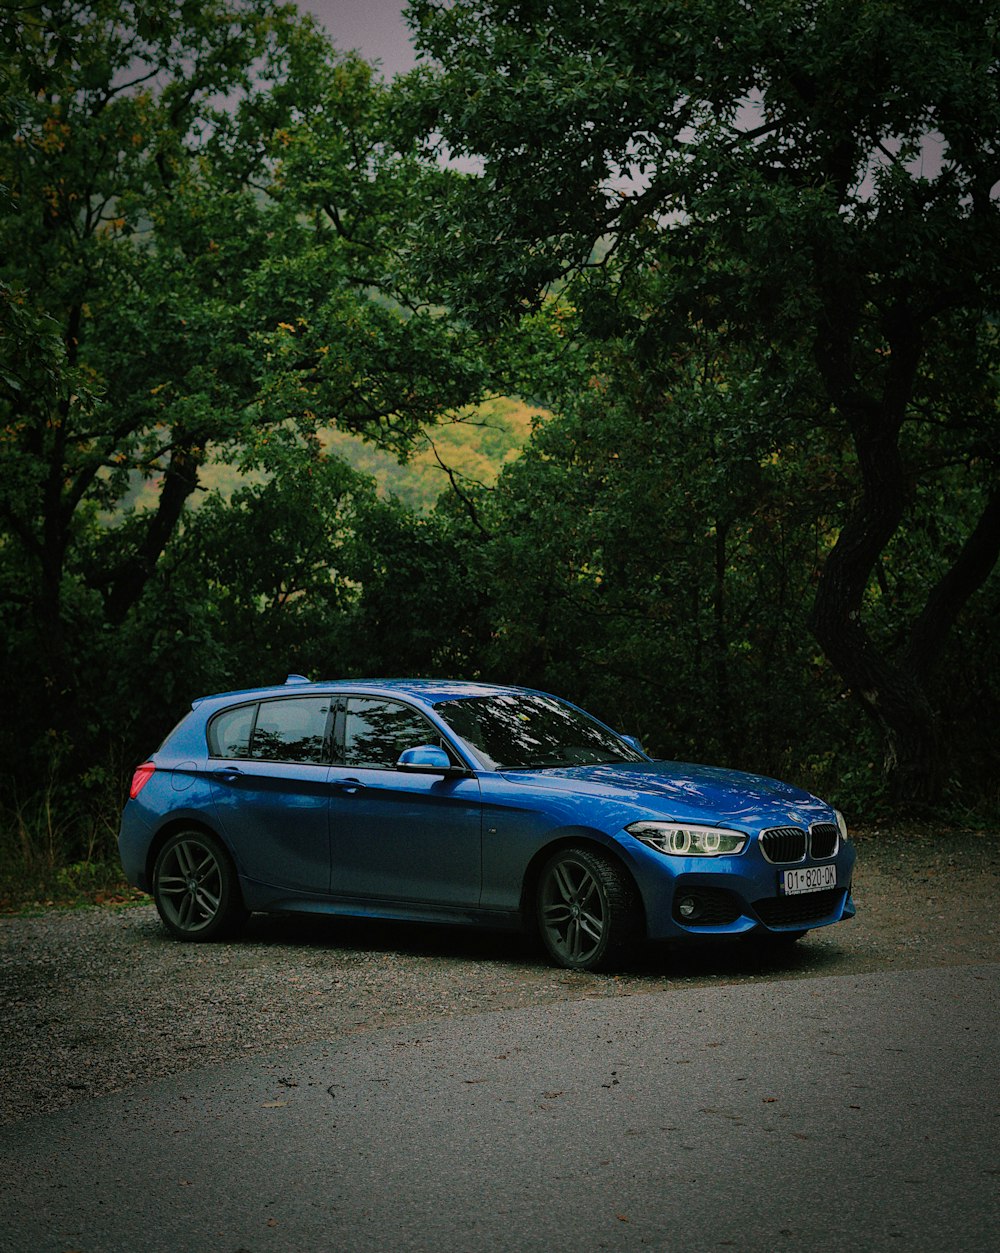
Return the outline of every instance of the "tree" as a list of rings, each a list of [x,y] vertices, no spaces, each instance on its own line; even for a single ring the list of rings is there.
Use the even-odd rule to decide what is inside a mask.
[[[750,6],[738,0],[577,4],[570,0],[412,0],[417,43],[444,68],[419,70],[412,79],[413,117],[437,147],[482,166],[448,202],[428,264],[441,271],[448,256],[451,303],[481,325],[497,324],[537,307],[557,286],[576,304],[589,335],[621,343],[651,390],[663,386],[672,349],[705,327],[742,354],[773,397],[781,423],[839,433],[853,452],[853,480],[829,522],[831,542],[817,572],[809,626],[829,659],[883,734],[885,766],[898,799],[930,800],[939,793],[943,752],[930,682],[952,627],[994,570],[1000,549],[997,307],[1000,294],[1000,151],[1000,4],[951,0],[775,0]],[[903,609],[879,632],[873,601]],[[921,552],[922,569],[906,567],[907,548]],[[898,542],[905,533],[930,540],[915,546]],[[894,578],[909,589],[906,598],[891,595]]]
[[[262,511],[278,490],[301,490],[311,463],[319,478],[328,474],[317,432],[337,424],[403,454],[420,425],[481,395],[484,374],[476,341],[408,293],[397,219],[450,175],[394,140],[393,94],[358,57],[337,55],[310,20],[272,0],[46,0],[5,9],[2,31],[6,78],[0,122],[0,251],[5,259],[0,354],[0,578],[4,594],[4,702],[20,709],[19,742],[79,723],[84,698],[109,677],[95,668],[102,639],[119,639],[192,507],[211,490],[214,463],[234,464],[256,478],[261,498],[237,500],[233,526],[252,505]]]
[[[350,655],[349,633],[359,589],[353,580],[346,548],[376,502],[373,482],[322,451],[308,460],[293,447],[285,458],[274,456],[268,476],[246,479],[227,497],[212,492],[187,518],[166,549],[126,627],[114,633],[114,657],[107,660],[116,677],[97,698],[101,712],[142,752],[161,740],[195,693],[244,687],[254,676],[277,681],[292,671],[319,677],[341,674]],[[156,675],[154,699],[141,698],[151,673]]]

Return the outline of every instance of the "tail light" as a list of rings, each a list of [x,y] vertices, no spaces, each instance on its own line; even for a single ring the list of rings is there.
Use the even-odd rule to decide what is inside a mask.
[[[138,767],[135,771],[132,778],[129,793],[131,799],[135,799],[146,785],[154,773],[156,768],[154,762],[148,761]]]

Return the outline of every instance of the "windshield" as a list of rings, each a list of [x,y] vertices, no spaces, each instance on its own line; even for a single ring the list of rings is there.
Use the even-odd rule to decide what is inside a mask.
[[[456,735],[480,757],[488,767],[496,770],[529,769],[643,761],[644,757],[611,731],[581,712],[553,698],[540,695],[509,694],[451,700],[434,707]]]

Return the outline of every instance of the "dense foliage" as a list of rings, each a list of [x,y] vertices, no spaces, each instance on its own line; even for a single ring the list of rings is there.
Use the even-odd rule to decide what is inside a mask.
[[[710,0],[689,4],[498,0],[450,5],[414,0],[421,41],[445,68],[429,78],[420,125],[459,155],[483,162],[472,192],[453,198],[441,249],[466,261],[452,269],[451,304],[484,325],[518,316],[558,281],[592,337],[615,342],[633,364],[635,400],[674,388],[674,358],[712,333],[721,388],[755,379],[773,398],[770,414],[751,403],[733,417],[738,443],[776,454],[826,428],[854,462],[827,524],[833,544],[819,563],[807,626],[883,734],[886,769],[900,798],[940,796],[943,730],[932,682],[952,627],[995,567],[1000,546],[997,306],[1000,293],[1000,73],[1000,8],[995,3],[833,2]],[[869,604],[873,583],[884,588],[879,611],[896,601],[886,639]]]
[[[127,770],[201,691],[307,673],[445,673],[537,684],[578,698],[664,755],[709,758],[791,776],[861,807],[879,799],[996,803],[1000,528],[997,299],[1000,286],[1000,4],[817,0],[578,3],[568,0],[412,0],[415,38],[434,60],[387,86],[359,58],[338,54],[310,20],[272,0],[46,0],[4,7],[0,80],[0,703],[0,794],[7,849],[51,861],[106,852]],[[360,435],[380,457],[431,459],[448,489],[436,509],[413,511],[343,459],[346,438]],[[503,409],[540,418],[516,461]]]

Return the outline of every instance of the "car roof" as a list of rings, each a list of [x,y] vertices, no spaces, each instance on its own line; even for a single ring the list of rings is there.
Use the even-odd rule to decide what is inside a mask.
[[[324,680],[313,682],[303,676],[291,674],[283,684],[224,692],[200,697],[192,702],[192,709],[210,703],[299,695],[349,693],[357,695],[370,695],[407,697],[431,706],[446,700],[521,693],[531,690],[519,687],[461,680],[396,678],[384,679]]]

